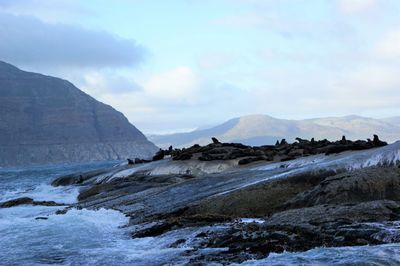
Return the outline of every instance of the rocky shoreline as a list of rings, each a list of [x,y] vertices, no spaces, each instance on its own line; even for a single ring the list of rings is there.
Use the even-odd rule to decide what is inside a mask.
[[[295,143],[289,144],[285,140],[271,146],[252,147],[239,144],[221,143],[214,138],[211,144],[204,146],[195,145],[187,149],[176,149],[160,150],[149,163],[136,159],[114,167],[60,177],[53,181],[54,186],[76,185],[81,187],[78,203],[59,210],[57,214],[66,213],[71,207],[92,209],[107,208],[117,210],[130,217],[129,228],[133,238],[156,237],[176,231],[182,231],[182,237],[169,244],[171,248],[185,248],[183,255],[191,265],[240,263],[252,259],[262,259],[273,253],[304,251],[318,247],[358,246],[400,242],[400,142],[388,145],[375,136],[373,140],[363,141],[349,141],[344,138],[335,142],[298,139]],[[187,234],[185,230],[196,230],[194,235]]]

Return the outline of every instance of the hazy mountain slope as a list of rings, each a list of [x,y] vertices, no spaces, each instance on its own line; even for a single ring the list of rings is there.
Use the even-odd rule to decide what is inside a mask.
[[[96,100],[78,89],[68,81],[44,75],[22,71],[8,63],[0,62],[0,144],[2,148],[0,152],[0,166],[9,165],[97,160],[118,159],[135,156],[150,156],[157,148],[119,112],[111,107]]]
[[[381,120],[396,126],[399,126],[400,128],[400,116],[396,116],[398,117],[390,117],[381,119]]]
[[[190,132],[184,133],[180,133],[161,135],[148,135],[149,139],[155,143],[159,143],[158,147],[168,147],[169,145],[178,146],[184,146],[191,143],[198,142],[200,143],[209,142],[209,136],[218,136],[228,131],[238,123],[239,118],[234,118],[220,125],[206,129],[196,130]]]
[[[159,146],[164,147],[171,145],[179,147],[192,145],[196,143],[201,144],[205,144],[210,142],[210,138],[214,136],[225,142],[240,142],[251,145],[274,144],[277,139],[285,138],[291,142],[297,137],[322,139],[326,138],[332,140],[341,138],[343,135],[353,139],[363,138],[361,139],[371,138],[373,134],[379,134],[382,139],[392,142],[400,138],[400,128],[396,122],[398,118],[382,119],[383,120],[354,116],[308,119],[306,120],[291,120],[279,119],[264,115],[250,115],[230,120],[222,125],[203,130],[197,130],[192,132],[157,136],[150,136],[150,139]]]
[[[322,138],[336,138],[347,132],[338,128],[336,128],[323,126],[312,123],[313,122],[279,119],[264,115],[250,115],[241,117],[235,126],[225,133],[220,135],[221,138],[230,140],[237,139],[246,139],[263,136],[274,137],[284,137],[288,139],[295,139],[297,136],[311,138],[311,137]]]
[[[319,118],[307,120],[319,125],[326,126],[334,127],[343,129],[349,132],[348,136],[351,138],[363,138],[363,139],[371,137],[371,134],[375,132],[381,136],[381,138],[387,140],[391,142],[398,140],[400,136],[400,130],[399,123],[395,123],[396,118],[388,119],[377,119],[358,116],[351,115],[353,116],[337,117]]]
[[[293,140],[298,136],[306,138],[316,137],[319,138],[338,138],[347,132],[343,130],[319,125],[310,122],[279,119],[264,115],[250,115],[232,119],[219,126],[214,127],[204,130],[200,130],[191,132],[157,136],[149,136],[150,139],[160,147],[165,147],[169,145],[178,146],[188,146],[196,143],[201,144],[206,144],[210,142],[210,138],[214,136],[225,142],[240,142],[251,145],[267,144],[271,144],[275,143],[277,139],[285,138],[289,140]]]

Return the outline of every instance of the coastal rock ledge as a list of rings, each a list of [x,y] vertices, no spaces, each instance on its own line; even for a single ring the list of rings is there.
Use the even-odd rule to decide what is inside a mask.
[[[81,186],[79,201],[74,207],[91,209],[106,208],[118,210],[130,217],[129,227],[132,237],[161,237],[172,232],[180,237],[169,243],[171,248],[184,248],[181,255],[190,265],[205,265],[215,262],[223,264],[240,263],[248,260],[265,258],[272,252],[303,251],[322,246],[329,247],[372,245],[400,242],[400,142],[388,145],[373,140],[364,142],[350,142],[344,139],[340,141],[323,145],[319,142],[313,141],[319,151],[299,154],[300,146],[312,145],[308,142],[300,139],[296,144],[278,143],[273,147],[244,147],[239,144],[219,143],[216,139],[207,147],[197,147],[178,152],[171,149],[160,158],[160,151],[154,161],[147,163],[122,164],[115,167],[60,177],[52,185],[70,185]],[[199,159],[203,152],[208,153],[210,157],[230,153],[216,152],[216,148],[231,151],[235,149],[247,150],[246,157],[205,160]],[[267,152],[274,149],[275,154],[268,159],[250,161],[244,165],[238,161],[260,155],[259,151]],[[297,152],[292,160],[282,160],[282,156],[287,150]],[[183,153],[191,154],[191,158],[181,158]],[[361,145],[367,149],[356,148]],[[196,149],[193,153],[187,151]]]

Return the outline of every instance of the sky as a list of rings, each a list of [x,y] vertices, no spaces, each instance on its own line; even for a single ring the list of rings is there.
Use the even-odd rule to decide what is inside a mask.
[[[249,114],[266,114],[281,118],[297,119],[354,114],[379,118],[400,115],[400,0],[158,0],[56,0],[0,0],[0,59],[23,69],[67,79],[92,96],[124,113],[131,122],[146,134],[178,132],[221,123],[231,118]]]

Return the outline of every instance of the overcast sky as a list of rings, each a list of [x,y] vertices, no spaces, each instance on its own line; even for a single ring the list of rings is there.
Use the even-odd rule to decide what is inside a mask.
[[[177,1],[151,0],[90,0],[0,0],[0,59],[24,69],[68,79],[85,92],[123,112],[133,124],[146,133],[181,131],[219,123],[234,117],[249,114],[266,114],[282,118],[308,118],[312,117],[355,114],[375,117],[400,116],[400,0],[183,0]]]

